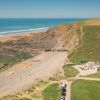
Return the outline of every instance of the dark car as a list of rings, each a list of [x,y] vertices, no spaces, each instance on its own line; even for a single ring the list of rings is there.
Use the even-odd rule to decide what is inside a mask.
[[[66,92],[66,88],[62,88],[62,92]]]
[[[61,96],[62,94],[62,96],[66,96],[66,92],[62,92]]]

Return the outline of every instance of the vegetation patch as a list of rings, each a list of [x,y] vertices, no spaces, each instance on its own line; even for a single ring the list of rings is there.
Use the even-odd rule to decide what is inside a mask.
[[[50,77],[49,80],[51,81],[55,81],[58,80],[54,77]]]
[[[61,96],[60,92],[61,93],[59,86],[59,84],[55,83],[50,85],[43,91],[42,96],[43,94],[43,100],[60,100],[60,94]]]
[[[81,80],[77,80],[73,82],[72,85],[71,92],[72,96],[71,94],[71,100],[80,100],[81,97],[81,100],[100,100],[100,82],[99,81],[95,81]]]
[[[100,25],[100,18],[94,18],[96,19],[92,18],[94,19],[89,19],[85,20],[87,19],[76,22],[82,25]]]
[[[0,56],[0,71],[4,71],[5,70],[11,66],[15,64],[30,58],[32,58],[32,54],[28,52],[24,51],[18,51],[10,49],[11,50],[5,50],[0,52],[1,53]]]
[[[9,54],[12,55],[18,59],[27,59],[32,57],[32,54],[28,52],[23,51],[19,51],[11,49],[12,50],[5,51]]]
[[[74,65],[72,64],[67,64],[69,65],[65,65],[63,66],[64,72],[65,77],[74,77],[80,72],[72,66]]]
[[[70,55],[70,57],[72,62],[75,63],[80,63],[82,61],[100,61],[100,56],[97,55],[100,55],[100,44],[99,46],[100,40],[100,26],[98,25],[99,26],[95,26],[91,25],[93,26],[85,26],[83,27],[84,35],[82,41],[83,41],[82,45],[81,43],[75,54],[73,56],[71,53],[72,57],[72,59]]]
[[[87,25],[87,23],[88,25],[87,20],[82,20],[77,22],[82,25]]]
[[[89,75],[86,77],[96,78],[100,78],[100,72],[97,72],[97,73]]]

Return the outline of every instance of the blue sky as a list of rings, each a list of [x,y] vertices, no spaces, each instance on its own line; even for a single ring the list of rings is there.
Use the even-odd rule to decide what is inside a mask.
[[[0,0],[0,18],[99,18],[100,16],[100,0]]]

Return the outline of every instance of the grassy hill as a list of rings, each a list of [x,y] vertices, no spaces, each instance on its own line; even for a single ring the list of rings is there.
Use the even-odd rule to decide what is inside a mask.
[[[100,18],[96,18],[98,19],[90,19],[77,22],[78,23],[80,23],[82,25],[100,25]]]
[[[98,25],[93,25],[93,23],[92,22],[99,20],[98,24],[100,21],[100,19],[95,19],[97,20],[88,20],[83,22],[90,22],[92,23],[91,25],[89,25],[90,23],[87,25],[86,24],[81,26],[82,30],[81,28],[81,31],[78,31],[80,35],[83,34],[82,38],[79,42],[77,48],[77,50],[73,52],[73,53],[69,55],[70,60],[75,63],[80,63],[82,61],[100,61],[100,44],[99,46],[100,42],[100,25],[96,24]]]

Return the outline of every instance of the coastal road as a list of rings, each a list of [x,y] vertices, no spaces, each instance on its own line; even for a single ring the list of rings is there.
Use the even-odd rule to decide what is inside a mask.
[[[30,87],[36,80],[43,79],[43,80],[48,78],[52,76],[58,72],[58,71],[62,70],[62,67],[64,63],[66,58],[67,58],[67,53],[65,52],[42,52],[41,54],[27,61],[25,61],[22,63],[18,64],[14,66],[8,70],[4,72],[0,73],[0,98],[4,96],[18,92],[24,89],[26,89]]]

